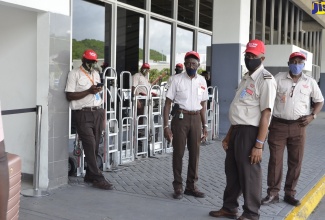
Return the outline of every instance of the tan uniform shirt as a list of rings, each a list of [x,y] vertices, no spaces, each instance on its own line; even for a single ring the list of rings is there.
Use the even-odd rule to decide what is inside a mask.
[[[204,77],[200,75],[196,74],[196,76],[192,79],[188,76],[186,72],[174,75],[170,86],[167,92],[166,96],[170,99],[175,103],[179,104],[180,108],[189,111],[196,111],[201,110],[202,107],[200,103],[207,100],[208,96],[207,85]]]
[[[0,142],[4,140],[3,123],[2,123],[1,108],[1,102],[0,104]]]
[[[86,90],[90,88],[93,84],[95,85],[100,82],[100,77],[98,72],[94,70],[90,74],[86,72],[82,72],[85,71],[80,67],[69,72],[65,91],[68,92],[81,92]],[[88,107],[99,106],[102,104],[102,100],[99,94],[99,93],[95,94],[90,94],[83,98],[78,100],[72,100],[70,103],[70,107],[72,110],[76,110],[81,109],[84,107]]]
[[[236,92],[236,94],[230,106],[229,115],[229,119],[232,125],[246,125],[259,126],[262,111],[268,108],[272,111],[276,94],[276,82],[272,74],[265,70],[263,64],[251,75],[246,73],[240,83]]]
[[[273,116],[284,119],[289,120],[297,120],[302,116],[310,114],[310,97],[315,102],[323,102],[324,100],[323,96],[319,87],[314,79],[304,74],[302,74],[295,85],[293,82],[293,80],[288,72],[281,72],[274,76],[277,83],[277,91],[274,109]]]
[[[151,87],[151,85],[148,80],[147,77],[146,77],[141,73],[137,73],[132,76],[132,81],[133,85],[131,86],[135,87],[139,85],[142,85],[147,87],[148,91],[147,92],[145,88],[141,86],[142,87],[137,88],[137,93],[136,95],[140,94],[138,93],[143,93],[147,95],[147,94],[149,91]]]

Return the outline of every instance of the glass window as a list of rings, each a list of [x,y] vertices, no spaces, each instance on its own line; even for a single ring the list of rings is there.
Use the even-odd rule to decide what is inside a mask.
[[[160,15],[166,16],[167,17],[172,18],[172,15],[173,1],[169,0],[151,0],[151,11]]]
[[[119,1],[133,6],[143,9],[145,9],[145,0],[117,0]]]
[[[199,27],[205,29],[212,31],[212,26],[213,2],[212,0],[200,0],[199,15]]]
[[[154,19],[150,19],[149,35],[149,39],[150,51],[149,62],[151,66],[150,76],[150,80],[157,78],[157,74],[161,74],[166,71],[170,74],[170,60],[171,38],[171,24]]]
[[[177,26],[176,37],[176,48],[175,50],[176,54],[175,59],[175,63],[183,63],[184,61],[184,57],[186,52],[194,50],[193,49],[193,38],[194,34],[193,31],[184,28],[178,27]]]
[[[104,59],[104,49],[105,27],[105,10],[104,3],[98,4],[94,4],[87,1],[79,0],[75,0],[73,1],[72,38],[73,39],[72,46],[72,51],[73,67],[75,68],[81,66],[81,58],[84,50],[89,49],[93,49],[97,53],[98,57],[98,64],[102,63]]]
[[[200,68],[203,68],[201,69],[206,70],[207,58],[208,53],[207,51],[207,47],[212,45],[211,44],[212,39],[211,35],[206,34],[198,32],[198,40],[197,45],[198,51],[197,51],[200,55]]]
[[[143,15],[133,11],[118,7],[117,14],[117,33],[116,42],[117,46],[116,51],[116,70],[118,74],[124,71],[128,71],[133,74],[139,72],[139,60],[143,60],[143,56],[144,26],[144,22]],[[128,89],[128,79],[124,79],[123,85]]]
[[[193,25],[195,24],[195,10],[196,0],[179,0],[178,3],[178,19],[179,21],[187,23]]]

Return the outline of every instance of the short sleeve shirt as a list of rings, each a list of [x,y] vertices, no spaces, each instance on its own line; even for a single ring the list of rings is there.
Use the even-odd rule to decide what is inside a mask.
[[[276,93],[276,82],[272,74],[265,70],[262,64],[254,73],[250,75],[247,72],[244,76],[239,85],[234,98],[230,106],[229,115],[229,119],[232,125],[246,125],[259,126],[262,111],[268,108],[272,112],[274,104]]]
[[[0,142],[4,140],[3,123],[2,122],[1,107],[1,102],[0,104]]]
[[[142,93],[146,95],[148,95],[146,94],[150,91],[145,91],[147,90],[143,87],[144,85],[145,87],[146,86],[148,90],[150,90],[151,86],[151,85],[146,77],[141,73],[137,73],[132,76],[132,85],[133,87],[137,87],[139,85],[143,85],[143,86],[139,87],[137,89],[137,93],[136,95],[140,94],[138,93]]]
[[[293,80],[288,72],[281,72],[274,76],[277,83],[277,91],[274,109],[273,116],[284,119],[289,120],[297,120],[302,116],[310,114],[310,99],[312,98],[313,102],[323,102],[324,100],[323,96],[319,87],[316,81],[312,77],[308,76],[303,73],[298,80],[296,84],[294,84]]]
[[[197,111],[202,109],[201,102],[207,100],[208,96],[207,85],[204,77],[200,75],[196,74],[196,76],[192,79],[188,76],[186,72],[174,75],[170,86],[167,92],[166,96],[170,99],[175,103],[179,104],[180,108],[189,111]]]
[[[81,66],[80,68],[72,70],[68,75],[67,83],[66,85],[65,92],[80,92],[84,91],[88,89],[94,84],[95,85],[100,82],[100,77],[98,72],[94,70],[90,74],[86,72],[85,73]],[[81,109],[84,107],[88,107],[99,106],[102,104],[102,100],[99,94],[95,94],[90,94],[81,99],[77,100],[72,100],[70,103],[70,107],[72,110],[76,110]]]

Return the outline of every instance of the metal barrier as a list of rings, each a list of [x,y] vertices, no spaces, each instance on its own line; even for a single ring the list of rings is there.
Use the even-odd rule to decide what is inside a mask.
[[[105,121],[104,119],[105,127],[104,146],[103,167],[103,171],[109,171],[117,167],[118,163],[118,123],[116,114],[118,110],[117,107],[117,74],[115,69],[111,67],[107,67],[103,72],[104,86],[103,96],[104,98],[103,107],[105,110]]]
[[[123,164],[134,161],[134,139],[133,132],[134,122],[132,110],[133,110],[132,103],[132,93],[131,89],[125,89],[123,83],[126,76],[130,77],[129,78],[129,85],[132,85],[132,78],[131,73],[127,71],[123,71],[120,75],[120,87],[117,94],[118,99],[119,103],[119,117],[118,121],[119,125],[119,164]],[[124,118],[123,115],[127,115]]]
[[[214,99],[213,101],[214,95],[214,90],[211,86],[207,88],[208,92],[208,99],[206,105],[206,122],[208,126],[207,128],[208,136],[206,139],[206,141],[212,140],[214,124],[214,109],[215,111],[214,104]]]
[[[214,111],[213,124],[212,135],[212,139],[214,140],[219,138],[219,108],[218,91],[218,87],[216,86],[214,87],[213,88],[213,98],[212,96]]]
[[[153,156],[158,152],[163,153],[164,149],[163,138],[163,127],[162,106],[162,101],[163,91],[162,91],[160,86],[156,85],[153,85],[150,90],[149,95],[149,116],[150,132],[150,136],[149,141],[150,139],[149,152],[149,156]]]
[[[146,92],[147,95],[149,91],[147,87],[143,85],[139,85],[135,87],[135,88],[133,96],[134,110],[134,112],[133,110],[135,122],[134,120],[135,132],[134,144],[135,148],[135,157],[142,155],[144,157],[148,157],[148,104],[148,96],[143,94],[138,94],[139,87],[140,88],[144,88]],[[140,115],[137,115],[138,111],[137,112],[138,103],[139,102],[143,105],[144,109],[144,114]],[[143,122],[140,125],[139,121]]]

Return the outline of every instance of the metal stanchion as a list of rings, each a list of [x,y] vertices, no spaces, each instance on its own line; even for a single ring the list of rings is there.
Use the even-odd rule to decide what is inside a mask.
[[[50,194],[45,190],[43,190],[39,189],[39,178],[40,158],[40,147],[41,127],[42,106],[38,105],[36,107],[36,120],[35,139],[35,153],[34,172],[33,185],[33,189],[27,189],[22,191],[21,193],[23,196],[32,197],[38,197],[47,196]]]

